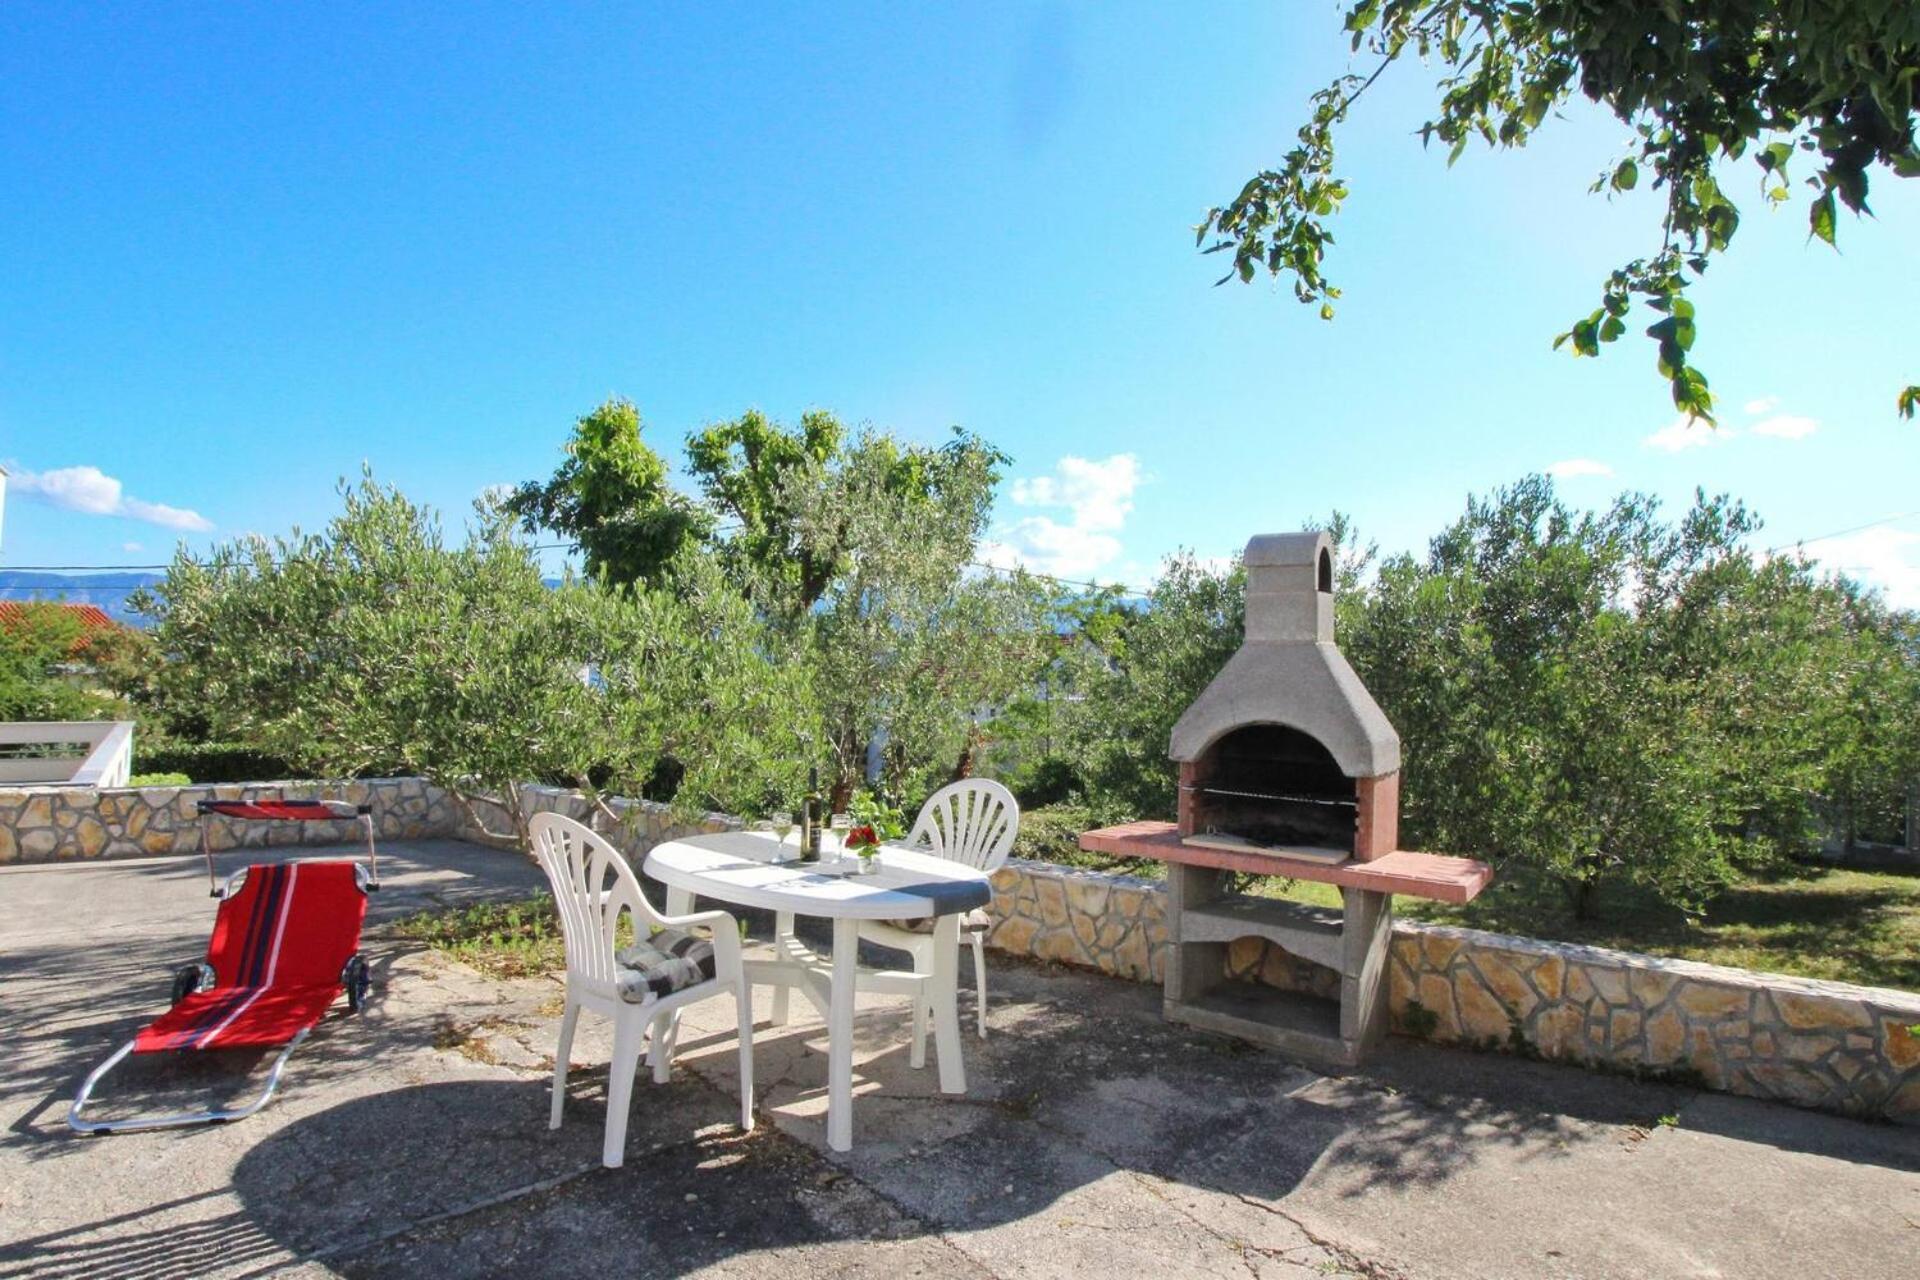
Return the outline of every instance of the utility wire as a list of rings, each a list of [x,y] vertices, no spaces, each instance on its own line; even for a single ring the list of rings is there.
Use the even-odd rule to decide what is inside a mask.
[[[1792,547],[1802,547],[1909,519],[1920,515],[1920,509],[1888,516],[1866,523],[1810,538],[1797,539],[1768,550],[1766,555],[1774,555]]]
[[[171,562],[151,564],[63,565],[9,565],[0,563],[0,572],[105,572],[165,570],[171,568]],[[527,549],[536,551],[571,548],[571,543],[536,544]]]
[[[985,562],[969,561],[967,566],[1009,575],[1022,572],[1060,584],[1087,588],[1098,591],[1113,588],[1140,595],[1148,594],[1150,589],[1120,582],[1104,583],[1066,578],[1036,570],[1024,569]]]

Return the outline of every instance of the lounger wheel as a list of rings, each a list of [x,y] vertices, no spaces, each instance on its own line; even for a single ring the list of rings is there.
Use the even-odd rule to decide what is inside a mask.
[[[370,986],[371,977],[369,967],[363,954],[356,952],[347,961],[343,968],[341,981],[346,993],[350,1012],[358,1013],[364,1008]]]
[[[212,989],[216,981],[216,976],[211,966],[203,962],[182,966],[174,975],[170,1003],[176,1005],[189,996],[198,992]]]

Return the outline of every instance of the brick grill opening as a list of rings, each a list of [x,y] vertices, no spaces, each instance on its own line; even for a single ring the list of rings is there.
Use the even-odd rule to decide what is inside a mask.
[[[1183,772],[1180,802],[1183,835],[1227,833],[1266,846],[1307,846],[1353,854],[1357,820],[1356,788],[1323,745],[1305,733],[1282,725],[1259,724],[1231,730],[1220,738]]]

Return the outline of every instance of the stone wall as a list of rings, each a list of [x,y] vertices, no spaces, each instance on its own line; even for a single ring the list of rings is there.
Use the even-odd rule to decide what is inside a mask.
[[[1158,983],[1163,980],[1168,940],[1164,886],[1152,880],[1013,859],[994,874],[988,945],[1007,952],[1086,967],[1121,977]]]
[[[1692,1081],[1713,1089],[1843,1112],[1920,1121],[1920,995],[1467,930],[1401,923],[1397,926],[1391,961],[1391,1005],[1396,1028],[1448,1042],[1507,1048],[1545,1058]]]
[[[699,834],[739,829],[743,821],[727,814],[709,813],[690,820],[667,805],[638,799],[608,796],[604,810],[580,792],[549,786],[527,786],[520,788],[520,807],[527,818],[541,812],[557,812],[577,820],[609,839],[638,870],[645,854],[662,841]],[[452,800],[449,834],[457,838],[494,847],[517,848],[506,802],[495,799],[481,799],[470,804]]]
[[[423,838],[451,834],[455,815],[452,801],[442,790],[417,777],[334,783],[286,782],[99,789],[79,787],[34,787],[0,790],[0,864],[153,856],[199,852],[201,822],[195,803],[202,799],[276,799],[314,796],[372,804],[376,834],[383,840]],[[358,821],[313,823],[249,822],[216,817],[207,820],[208,842],[216,852],[237,848],[354,843],[362,838]]]
[[[1512,1052],[1621,1072],[1691,1081],[1714,1090],[1920,1124],[1920,994],[1796,978],[1608,950],[1401,921],[1395,925],[1390,964],[1390,1009],[1396,1031],[1448,1043]],[[996,874],[989,945],[1006,952],[1076,965],[1135,980],[1161,982],[1167,945],[1165,887],[1158,882],[1014,859]],[[1291,990],[1329,995],[1327,972],[1258,941],[1245,938],[1229,949],[1229,973]]]

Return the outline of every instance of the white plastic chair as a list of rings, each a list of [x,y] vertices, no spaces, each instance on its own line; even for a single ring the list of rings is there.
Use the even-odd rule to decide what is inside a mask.
[[[924,803],[906,843],[990,874],[1004,864],[1016,840],[1020,816],[1018,803],[1006,787],[988,779],[967,779],[944,786]],[[911,954],[916,974],[933,973],[933,935],[882,921],[863,921],[858,928],[862,939]],[[978,909],[961,920],[961,945],[971,942],[976,980],[977,1031],[985,1039],[987,1005],[984,942],[988,917]],[[915,1069],[924,1066],[926,1034],[930,1010],[925,1000],[916,1000],[910,1063]]]
[[[719,909],[672,917],[654,911],[626,859],[602,837],[569,817],[544,813],[533,816],[530,826],[534,851],[551,884],[559,909],[567,964],[565,1009],[556,1053],[549,1128],[560,1128],[570,1053],[578,1016],[583,1007],[605,1015],[615,1022],[602,1164],[617,1168],[623,1163],[625,1138],[633,1086],[643,1040],[651,1027],[649,1055],[656,1084],[670,1079],[674,1037],[670,1030],[680,1009],[703,1000],[731,994],[737,1003],[741,1129],[752,1130],[752,996],[744,975],[738,926],[733,915]],[[715,977],[660,996],[647,995],[641,1002],[621,995],[617,930],[622,912],[630,914],[636,939],[645,940],[655,928],[682,931],[704,925],[711,931]]]

